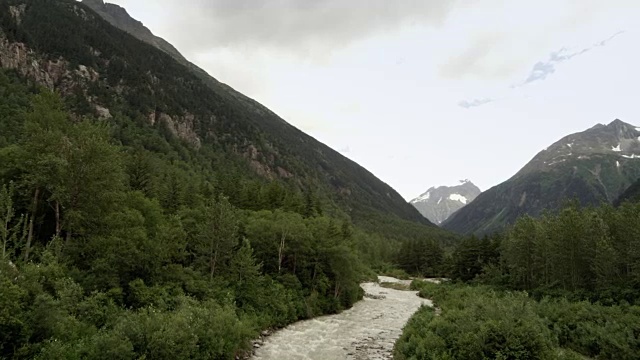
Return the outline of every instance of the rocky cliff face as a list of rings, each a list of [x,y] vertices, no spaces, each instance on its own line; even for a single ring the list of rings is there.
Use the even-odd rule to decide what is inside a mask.
[[[105,83],[105,76],[92,67],[82,64],[74,65],[63,57],[51,58],[38,53],[21,42],[10,42],[0,28],[0,67],[15,70],[23,76],[50,90],[54,90],[65,96],[81,94],[94,110],[95,115],[101,118],[112,118],[111,110],[96,97],[91,95],[89,89],[96,85]],[[147,115],[152,126],[157,121],[164,123],[175,136],[188,142],[197,148],[201,145],[201,140],[194,130],[195,115],[188,113],[177,115],[171,115],[161,112],[152,112]],[[25,10],[26,4],[18,6],[12,6],[10,14],[20,23]],[[74,10],[85,17],[91,16],[85,13],[83,9],[78,7]],[[101,53],[97,50],[92,50],[94,56],[100,57]],[[124,91],[121,87],[116,86],[114,90],[121,93]]]
[[[72,66],[69,62],[62,58],[54,59],[46,59],[39,55],[23,43],[10,42],[5,35],[0,30],[0,67],[14,70],[38,84],[50,90],[56,90],[64,95],[68,95],[72,93],[77,89],[86,89],[90,83],[97,82],[101,76],[93,69],[84,65]],[[106,117],[111,117],[107,110],[99,104],[94,103],[97,112]],[[21,13],[17,10],[10,13],[18,20]]]
[[[450,186],[433,187],[428,190],[419,197],[410,202],[422,215],[432,222],[439,225],[448,219],[454,213],[471,202],[481,193],[480,189],[468,180],[463,180],[456,186]]]

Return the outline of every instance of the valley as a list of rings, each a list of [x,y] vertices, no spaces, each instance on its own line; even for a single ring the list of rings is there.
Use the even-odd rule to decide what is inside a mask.
[[[614,87],[554,83],[561,95],[527,93],[530,83],[544,81],[578,55],[585,58],[626,35],[623,30],[577,52],[565,47],[535,64],[526,80],[506,88],[510,95],[459,100],[462,93],[491,88],[513,74],[499,74],[514,56],[497,56],[492,51],[514,43],[507,33],[484,34],[463,15],[468,6],[421,3],[419,11],[401,2],[357,5],[323,0],[309,6],[284,2],[246,6],[224,1],[155,3],[93,0],[0,0],[0,359],[216,359],[358,359],[640,359],[640,132],[630,89],[621,97]],[[235,79],[281,107],[270,109],[218,79]],[[174,44],[158,36],[132,13],[162,25]],[[485,191],[467,179],[450,186],[430,186],[465,177],[467,172]],[[409,202],[402,196],[414,190],[430,187]],[[617,71],[628,58],[620,57],[607,71]],[[571,98],[585,87],[597,93]],[[200,23],[199,32],[187,33],[187,25]]]

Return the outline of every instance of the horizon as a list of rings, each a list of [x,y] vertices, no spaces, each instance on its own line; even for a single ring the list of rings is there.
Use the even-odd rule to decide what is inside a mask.
[[[632,105],[639,94],[634,85],[640,80],[635,67],[640,57],[633,44],[640,36],[640,28],[633,19],[640,14],[640,4],[621,0],[604,5],[594,1],[539,2],[516,6],[498,0],[474,1],[467,4],[438,2],[387,4],[377,2],[368,7],[323,0],[308,8],[287,0],[275,5],[264,3],[248,6],[224,0],[194,1],[187,7],[174,0],[153,1],[111,0],[155,33],[172,44],[187,58],[214,77],[278,113],[284,120],[363,166],[410,201],[432,187],[445,186],[467,178],[484,191],[509,179],[540,151],[565,136],[617,119],[632,124],[638,123],[640,111]],[[325,22],[327,16],[337,17],[336,23]]]

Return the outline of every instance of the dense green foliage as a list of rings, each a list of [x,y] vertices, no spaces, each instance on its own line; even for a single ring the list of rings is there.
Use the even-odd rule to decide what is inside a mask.
[[[487,274],[486,279],[511,288],[526,290],[538,295],[543,294],[570,294],[575,298],[584,298],[605,303],[614,303],[622,301],[639,304],[640,298],[640,205],[627,203],[618,208],[607,206],[596,208],[579,208],[574,205],[566,207],[556,215],[546,215],[539,219],[523,217],[505,234],[501,249],[501,275],[497,278]]]
[[[366,233],[338,213],[327,214],[320,196],[278,183],[249,178],[233,167],[219,168],[172,137],[120,114],[108,122],[72,116],[56,94],[21,85],[24,80],[13,74],[0,73],[0,126],[2,137],[0,160],[0,358],[178,358],[227,359],[241,353],[261,329],[283,326],[294,321],[347,308],[363,296],[358,282],[372,275],[370,269],[392,259],[389,241],[380,235]]]
[[[442,313],[438,314],[431,308],[423,307],[409,322],[395,348],[395,356],[399,359],[581,359],[585,357],[603,359],[637,359],[640,352],[640,308],[633,306],[614,306],[610,307],[583,302],[570,302],[564,299],[545,299],[538,301],[531,299],[526,293],[497,291],[487,287],[443,284],[439,285],[415,281],[411,287],[420,291],[420,296],[431,298]]]
[[[435,277],[442,276],[444,272],[444,262],[445,256],[444,252],[438,243],[432,240],[415,240],[404,242],[400,244],[399,249],[395,258],[395,263],[398,268],[412,274],[422,277]]]
[[[616,208],[606,205],[595,207],[580,208],[576,202],[571,202],[556,214],[546,213],[538,218],[524,216],[502,234],[480,240],[473,237],[463,240],[456,248],[448,264],[447,275],[456,280],[468,281],[475,280],[507,289],[525,290],[540,299],[543,295],[565,296],[571,299],[597,301],[607,304],[625,302],[639,305],[640,293],[640,204],[627,202]]]

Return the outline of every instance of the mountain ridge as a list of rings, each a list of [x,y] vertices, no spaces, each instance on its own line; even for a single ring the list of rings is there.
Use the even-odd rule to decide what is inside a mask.
[[[102,0],[82,0],[81,2],[89,7],[110,23],[143,41],[144,41],[156,47],[170,55],[180,62],[184,64],[189,62],[174,46],[167,41],[155,35],[140,21],[130,16],[125,8],[113,3],[107,3]]]
[[[432,187],[418,197],[409,202],[426,218],[430,221],[438,225],[444,222],[454,213],[474,200],[482,191],[468,179],[466,180],[461,180],[458,185],[450,186],[446,186]]]
[[[506,181],[484,192],[471,204],[463,208],[451,216],[442,226],[446,229],[466,234],[476,233],[480,235],[495,232],[514,222],[517,217],[524,215],[538,216],[545,210],[558,210],[567,200],[576,199],[581,205],[598,205],[602,203],[612,203],[634,182],[640,177],[640,128],[617,119],[606,125],[599,124],[584,131],[565,136],[537,154],[519,171]]]

